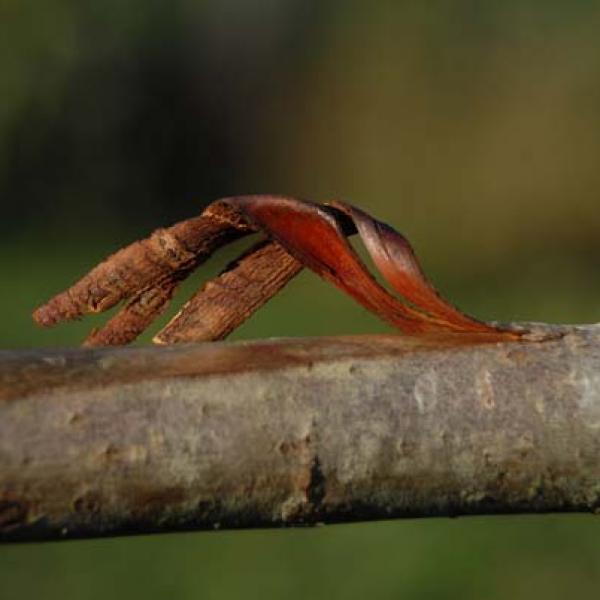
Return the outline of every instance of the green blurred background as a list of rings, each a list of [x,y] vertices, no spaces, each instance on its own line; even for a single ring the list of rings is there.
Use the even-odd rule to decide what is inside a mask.
[[[416,1],[234,0],[105,0],[101,2],[0,0],[0,273],[0,346],[21,347],[77,344],[88,329],[105,316],[47,331],[36,330],[28,317],[34,306],[70,283],[102,256],[157,227],[198,213],[211,199],[238,193],[279,192],[319,200],[338,197],[355,203],[408,234],[438,287],[461,307],[483,318],[561,322],[600,321],[600,222],[598,218],[600,182],[600,2],[581,0]],[[0,599],[31,598],[237,598],[532,598],[596,597],[600,582],[600,524],[594,517],[551,516],[386,522],[295,531],[219,532],[0,548]],[[303,274],[241,329],[233,339],[385,331],[386,326],[310,274]],[[218,256],[185,287],[190,293],[208,273],[215,273],[232,254],[231,250]]]

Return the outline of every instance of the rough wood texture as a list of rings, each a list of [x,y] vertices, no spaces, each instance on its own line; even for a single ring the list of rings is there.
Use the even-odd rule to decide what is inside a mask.
[[[207,282],[183,307],[167,326],[154,337],[154,343],[167,344],[222,340],[235,330],[255,312],[274,296],[302,270],[302,264],[285,250],[281,245],[273,241],[263,240],[257,244],[231,264],[217,277]]]
[[[220,247],[253,232],[253,228],[244,223],[237,212],[220,202],[215,202],[203,212],[201,216],[177,223],[170,227],[156,230],[149,238],[135,242],[117,252],[98,265],[66,291],[62,292],[34,311],[33,318],[41,326],[52,326],[63,320],[72,320],[92,312],[103,312],[125,299],[134,298],[134,304],[141,295],[141,304],[149,304],[144,295],[147,291],[154,297],[172,285],[185,278]],[[103,334],[110,345],[114,343],[109,337],[110,333],[123,334],[113,322]],[[100,345],[100,336],[93,336],[88,341],[89,345]],[[143,320],[133,319],[132,332],[141,326]],[[122,319],[127,331],[131,319],[126,316]],[[146,313],[145,320],[150,318],[151,310]],[[162,305],[159,301],[157,308],[158,313]]]
[[[457,344],[463,337],[420,338],[377,336],[226,343],[168,347],[11,352],[0,352],[0,540],[6,542],[225,527],[257,527],[401,517],[517,512],[596,511],[600,504],[600,326],[538,330],[558,335],[545,341]]]

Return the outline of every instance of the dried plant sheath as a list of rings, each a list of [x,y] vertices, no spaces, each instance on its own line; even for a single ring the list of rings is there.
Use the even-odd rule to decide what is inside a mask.
[[[169,344],[196,341],[206,341],[223,339],[239,326],[278,292],[296,275],[302,270],[302,264],[292,256],[277,242],[261,242],[228,267],[221,275],[205,284],[199,292],[193,296],[173,319],[153,340],[158,344]]]
[[[380,286],[366,270],[349,244],[335,219],[324,208],[308,203],[297,203],[293,199],[279,198],[269,203],[262,202],[260,197],[245,197],[241,199],[233,199],[232,204],[240,209],[260,228],[267,231],[303,264],[350,295],[366,308],[406,333],[424,333],[439,328],[424,321],[421,314],[392,297],[385,289]]]
[[[110,257],[71,288],[35,311],[34,318],[40,325],[51,326],[62,320],[76,318],[88,312],[101,312],[123,300],[130,300],[123,310],[102,329],[89,335],[85,345],[113,345],[130,343],[164,310],[178,284],[219,247],[251,232],[260,231],[274,242],[253,249],[200,291],[155,339],[158,344],[223,339],[280,290],[304,265],[348,294],[363,306],[406,334],[413,335],[443,332],[480,336],[499,341],[520,339],[524,332],[504,329],[494,324],[481,322],[463,313],[441,297],[425,276],[409,243],[401,234],[351,205],[339,202],[321,205],[288,197],[259,195],[227,198],[211,204],[201,216],[156,232],[146,240],[133,244]],[[348,242],[347,236],[359,234],[379,270],[401,297],[395,297],[377,282]]]
[[[427,313],[444,321],[450,326],[459,330],[490,333],[491,326],[466,315],[442,298],[425,275],[408,240],[389,226],[372,218],[363,211],[346,203],[335,202],[331,205],[341,210],[352,219],[363,242],[375,264],[384,277],[400,295]]]
[[[303,264],[350,295],[366,308],[405,333],[413,335],[443,331],[456,331],[466,333],[484,333],[502,339],[517,339],[521,334],[502,330],[493,325],[481,323],[462,314],[448,303],[442,300],[423,274],[408,242],[398,234],[393,238],[388,231],[384,238],[379,232],[384,226],[357,209],[341,203],[334,203],[333,207],[352,219],[357,229],[379,266],[385,267],[381,274],[392,277],[392,283],[401,291],[407,292],[415,307],[408,306],[390,294],[374,279],[346,239],[345,231],[337,218],[325,207],[284,197],[271,198],[267,203],[262,196],[247,196],[242,198],[224,199],[227,203],[243,212],[255,226],[269,233]],[[394,254],[378,260],[387,250],[392,250]],[[392,266],[396,260],[399,264],[394,271]]]

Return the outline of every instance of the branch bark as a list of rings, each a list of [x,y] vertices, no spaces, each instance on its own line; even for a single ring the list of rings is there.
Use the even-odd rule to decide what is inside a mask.
[[[164,347],[14,351],[0,351],[0,541],[44,540],[197,529],[261,527],[402,517],[556,511],[595,512],[600,505],[600,326],[552,328],[540,325],[540,341],[456,345],[455,337],[374,336],[225,343]]]

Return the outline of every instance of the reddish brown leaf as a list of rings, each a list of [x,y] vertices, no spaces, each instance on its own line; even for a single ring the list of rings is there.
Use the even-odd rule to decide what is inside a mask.
[[[447,323],[454,328],[460,331],[487,332],[498,331],[496,328],[481,322],[463,313],[443,298],[426,277],[412,247],[407,239],[388,225],[376,220],[358,208],[342,202],[331,202],[332,206],[344,212],[353,220],[361,239],[378,269],[397,292],[417,307]]]
[[[350,295],[365,307],[404,332],[414,334],[453,328],[449,324],[424,314],[398,301],[379,285],[367,270],[346,239],[340,226],[330,211],[322,206],[286,197],[269,197],[268,202],[263,196],[246,196],[224,200],[229,204],[243,212],[251,222],[277,240],[303,264]]]
[[[445,331],[488,335],[514,339],[522,334],[505,331],[494,326],[480,322],[464,314],[443,299],[426,278],[408,241],[392,228],[369,217],[365,212],[343,203],[330,203],[330,208],[286,197],[247,196],[224,200],[246,214],[250,221],[276,239],[303,264],[350,295],[365,307],[404,332],[410,334]],[[417,310],[397,300],[375,281],[344,236],[357,230],[375,263],[384,276],[403,297],[414,304]],[[339,215],[351,218],[351,223]]]

